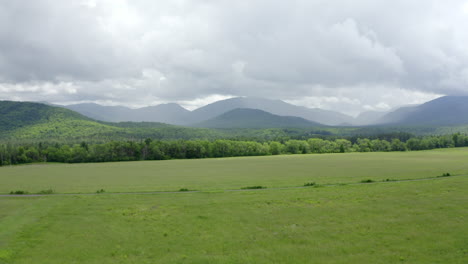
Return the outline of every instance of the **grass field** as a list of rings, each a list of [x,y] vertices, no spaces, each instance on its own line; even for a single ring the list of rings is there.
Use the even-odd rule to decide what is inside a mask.
[[[282,156],[270,157],[66,165],[35,165],[0,168],[1,193],[16,189],[23,189],[32,192],[51,187],[59,193],[94,192],[99,188],[105,189],[107,193],[90,195],[59,195],[28,197],[0,197],[0,263],[241,263],[468,263],[468,175],[468,148],[419,152]],[[274,189],[269,187],[299,186],[306,182],[329,183],[356,183],[364,179],[374,179],[377,183],[302,188]],[[119,194],[110,192],[177,190],[182,187],[203,191],[194,193],[186,192],[139,194]],[[417,181],[381,182],[386,179],[414,179],[435,177],[445,172],[461,175]],[[225,191],[253,185],[268,186],[266,190]]]
[[[219,159],[152,161],[78,164],[43,164],[19,166],[0,167],[0,193],[8,193],[14,190],[23,190],[32,193],[52,188],[56,193],[91,193],[103,188],[106,192],[131,192],[176,191],[183,187],[192,190],[214,190],[237,189],[247,186],[259,185],[269,187],[284,187],[301,186],[307,182],[314,182],[318,184],[341,183],[351,183],[369,179],[377,181],[388,179],[413,179],[435,177],[447,172],[454,174],[468,174],[468,148],[458,148],[429,151],[409,152],[370,153],[291,155],[260,157],[227,158]]]

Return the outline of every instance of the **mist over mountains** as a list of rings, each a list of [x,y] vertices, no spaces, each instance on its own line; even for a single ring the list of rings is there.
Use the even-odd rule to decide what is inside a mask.
[[[129,121],[134,122],[158,122],[170,124],[181,125],[190,122],[189,116],[191,112],[177,104],[173,103],[164,104],[136,109],[132,109],[124,106],[104,106],[92,103],[86,103],[84,104],[79,104],[64,106],[64,107],[77,112],[94,119],[102,121],[113,122],[125,122]]]
[[[192,125],[215,118],[223,114],[236,109],[255,109],[264,111],[279,116],[286,116],[299,117],[312,122],[327,125],[334,125],[349,124],[353,121],[352,117],[338,112],[320,109],[316,108],[312,109],[306,107],[293,105],[280,100],[273,100],[260,98],[238,97],[215,102],[191,111],[187,110],[179,105],[174,103],[160,105],[135,109],[119,106],[103,106],[95,104],[79,104],[64,106],[64,107],[95,119],[103,121],[115,122],[130,121],[138,122],[142,121],[151,122],[161,122],[171,124],[191,126]]]
[[[410,125],[447,125],[468,124],[468,96],[444,96],[446,97],[441,97],[417,106],[413,106],[403,107],[387,114],[377,121],[377,124],[387,124]]]
[[[96,104],[81,104],[69,105],[64,107],[82,114],[93,119],[111,122],[122,122],[126,121],[137,122],[158,122],[177,125],[192,126],[201,126],[201,124],[209,124],[224,123],[226,127],[240,127],[244,124],[252,122],[252,118],[249,114],[261,112],[238,111],[235,115],[221,116],[231,111],[238,109],[253,109],[260,110],[273,115],[283,117],[297,117],[303,119],[302,126],[308,121],[310,125],[347,126],[380,125],[445,125],[468,124],[468,96],[446,96],[425,103],[421,105],[405,106],[389,112],[381,112],[371,111],[362,113],[356,118],[334,111],[298,106],[279,100],[273,100],[261,98],[242,97],[232,98],[215,102],[191,111],[186,109],[175,103],[164,104],[136,109],[132,109],[121,106],[104,106]],[[280,126],[278,117],[270,126]],[[260,122],[266,116],[255,115]],[[242,115],[238,116],[242,112],[245,117],[244,121],[240,120]],[[296,124],[290,120],[284,122],[290,124]],[[229,125],[229,118],[233,118],[235,117]]]
[[[458,126],[462,129],[468,127],[468,96],[445,96],[420,105],[400,108],[388,113],[376,112],[364,113],[357,118],[347,117],[348,123],[343,123],[341,128],[317,122],[310,119],[323,120],[330,118],[330,123],[342,122],[345,115],[334,112],[295,106],[281,101],[255,98],[234,98],[213,103],[193,111],[189,111],[176,104],[167,104],[137,109],[131,109],[124,107],[110,107],[93,104],[85,104],[68,106],[72,109],[40,103],[8,101],[0,101],[0,137],[15,139],[71,138],[75,140],[90,138],[94,140],[148,138],[218,138],[235,135],[239,131],[248,131],[249,136],[258,136],[254,129],[279,129],[286,133],[295,129],[312,133],[324,130],[351,132],[360,135],[371,133],[385,133],[403,131],[410,131],[418,133],[435,133],[451,131]],[[351,122],[369,122],[374,119],[373,124],[351,126]],[[282,115],[270,113],[274,110]],[[176,126],[170,124],[182,124]],[[272,132],[274,138],[276,132]]]

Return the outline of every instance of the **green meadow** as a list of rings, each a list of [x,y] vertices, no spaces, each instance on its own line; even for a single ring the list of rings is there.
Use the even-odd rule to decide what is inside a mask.
[[[369,179],[377,181],[435,177],[447,172],[454,174],[468,174],[468,148],[456,148],[427,151],[411,152],[323,154],[291,155],[190,160],[151,161],[75,164],[38,164],[18,166],[0,167],[0,192],[5,194],[15,190],[22,190],[34,193],[43,190],[51,189],[58,193],[92,193],[99,189],[103,189],[107,192],[133,192],[176,191],[183,187],[192,190],[208,191],[234,189],[258,185],[270,188],[302,186],[305,182],[314,182],[318,184],[353,183]]]
[[[78,164],[40,164],[4,167],[0,168],[0,193],[7,194],[15,189],[35,193],[52,188],[56,194],[41,196],[0,196],[0,263],[262,263],[468,263],[468,148],[414,152],[326,154],[214,159]],[[261,190],[239,190],[247,186],[266,186]],[[178,192],[182,187],[200,192]],[[312,182],[317,186],[297,188]],[[448,172],[452,177],[436,177]],[[104,189],[105,193],[97,194],[99,189]],[[369,179],[372,183],[360,183]]]

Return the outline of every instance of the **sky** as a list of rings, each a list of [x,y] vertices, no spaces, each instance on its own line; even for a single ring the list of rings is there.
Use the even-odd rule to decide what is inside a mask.
[[[239,96],[248,96],[284,100],[294,104],[338,111],[352,115],[365,111],[386,111],[402,105],[422,103],[444,95],[468,95],[468,0],[393,0],[287,0],[170,0],[0,0],[0,100],[43,101],[60,104],[87,102],[136,107],[176,102],[190,110],[218,100]]]

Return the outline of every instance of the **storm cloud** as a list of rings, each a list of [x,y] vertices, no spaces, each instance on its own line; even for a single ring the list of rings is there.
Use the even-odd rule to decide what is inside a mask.
[[[442,95],[468,94],[468,1],[404,0],[389,1],[377,0],[341,1],[312,0],[273,1],[265,0],[236,1],[188,0],[161,1],[139,0],[101,0],[71,1],[49,0],[0,1],[0,99],[15,100],[50,101],[55,103],[92,102],[117,105],[140,106],[176,101],[187,107],[192,108],[220,99],[236,96],[251,96],[279,99],[311,107],[320,107],[352,114],[367,110],[386,110],[399,105],[420,103]]]

